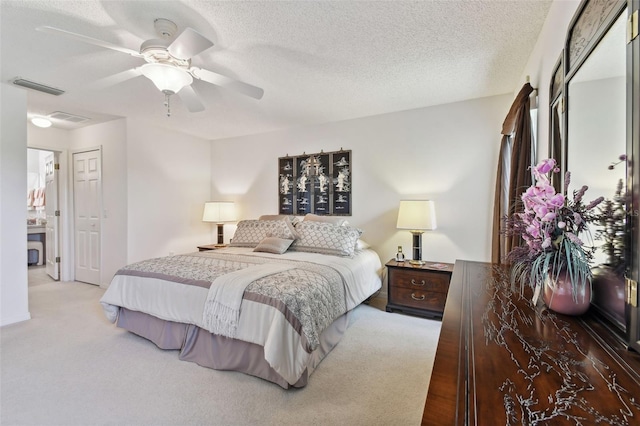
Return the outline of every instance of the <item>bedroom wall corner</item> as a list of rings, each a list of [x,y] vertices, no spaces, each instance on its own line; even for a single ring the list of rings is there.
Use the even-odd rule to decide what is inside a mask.
[[[30,319],[28,295],[26,223],[27,215],[25,205],[27,165],[27,92],[1,82],[0,89],[2,94],[0,104],[0,256],[0,327]]]

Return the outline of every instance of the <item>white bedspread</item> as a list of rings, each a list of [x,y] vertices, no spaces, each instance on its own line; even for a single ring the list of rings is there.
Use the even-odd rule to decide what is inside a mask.
[[[128,275],[116,275],[101,300],[107,317],[115,323],[114,307],[118,306],[137,311],[143,312],[164,320],[197,325],[201,328],[208,329],[205,319],[205,307],[210,288],[194,285],[186,285],[157,278]],[[276,372],[291,384],[296,383],[307,366],[310,359],[308,344],[304,337],[278,309],[258,301],[244,299],[242,303],[235,333],[235,338],[263,346],[266,359]],[[353,258],[349,258],[301,252],[288,252],[282,255],[253,252],[251,248],[224,248],[224,252],[274,259],[279,263],[287,260],[312,262],[331,267],[343,277],[346,309],[351,310],[381,288],[380,272],[382,267],[378,254],[371,250],[360,250]]]

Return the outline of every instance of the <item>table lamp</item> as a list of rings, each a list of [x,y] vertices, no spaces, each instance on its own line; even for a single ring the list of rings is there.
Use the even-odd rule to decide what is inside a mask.
[[[413,259],[409,262],[414,265],[421,265],[425,263],[422,260],[422,235],[425,230],[435,230],[437,227],[434,202],[430,200],[401,200],[400,204],[397,222],[397,229],[409,229],[413,235]]]
[[[234,202],[215,201],[217,202],[206,202],[204,207],[203,220],[205,222],[212,222],[217,224],[217,245],[224,245],[224,222],[232,222],[236,221],[236,214]]]

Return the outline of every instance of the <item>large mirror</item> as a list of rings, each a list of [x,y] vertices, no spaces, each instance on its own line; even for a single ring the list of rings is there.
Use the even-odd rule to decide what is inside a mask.
[[[594,255],[593,307],[624,332],[626,326],[625,311],[625,284],[624,277],[626,266],[626,178],[627,174],[626,147],[627,140],[626,129],[627,106],[626,29],[627,12],[624,10],[571,77],[565,90],[568,104],[566,135],[566,167],[572,174],[567,193],[568,197],[585,184],[589,187],[584,201],[588,202],[600,196],[606,198],[597,211],[598,218],[590,227],[592,242],[596,247]],[[557,105],[552,105],[552,114],[561,115]]]

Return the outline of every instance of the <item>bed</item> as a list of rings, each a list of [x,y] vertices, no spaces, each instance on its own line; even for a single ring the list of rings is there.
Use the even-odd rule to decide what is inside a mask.
[[[349,313],[381,288],[381,263],[377,254],[361,242],[359,229],[329,223],[304,221],[294,225],[290,220],[241,221],[229,248],[151,259],[127,265],[118,271],[100,302],[108,319],[123,328],[152,341],[160,348],[179,350],[179,358],[213,369],[239,371],[271,381],[286,389],[304,387],[315,368],[338,343],[347,329]]]

